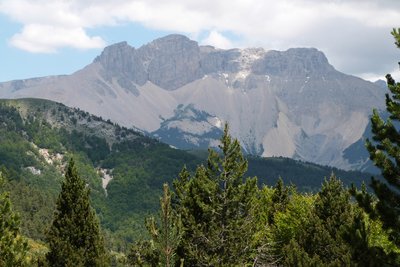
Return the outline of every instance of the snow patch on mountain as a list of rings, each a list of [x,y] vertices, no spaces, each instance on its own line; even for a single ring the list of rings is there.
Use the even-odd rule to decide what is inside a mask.
[[[248,48],[244,49],[239,49],[240,55],[234,62],[237,62],[238,64],[239,71],[235,74],[235,80],[245,80],[251,73],[251,68],[254,62],[257,60],[261,59],[265,54],[265,50],[262,48]]]

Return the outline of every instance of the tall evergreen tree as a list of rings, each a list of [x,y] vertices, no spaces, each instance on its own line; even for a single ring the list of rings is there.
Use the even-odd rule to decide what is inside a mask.
[[[274,224],[274,216],[276,212],[285,210],[289,202],[289,195],[290,191],[292,188],[285,186],[281,177],[280,176],[275,186],[273,187],[274,191],[271,201],[272,201],[270,209],[268,216],[268,222],[270,225]]]
[[[349,230],[348,226],[353,224],[354,218],[352,207],[350,201],[350,194],[343,188],[343,184],[333,174],[330,179],[324,182],[321,190],[318,194],[315,203],[314,209],[308,221],[307,225],[302,226],[299,236],[284,248],[285,252],[285,265],[290,266],[353,266],[356,264],[352,260],[351,250],[349,245],[344,238]]]
[[[152,217],[148,220],[146,224],[147,228],[156,244],[160,252],[161,256],[161,262],[162,266],[170,267],[175,265],[176,258],[176,250],[181,240],[181,234],[182,230],[180,217],[176,213],[171,206],[171,193],[168,184],[163,184],[163,196],[160,201],[160,225],[158,226],[155,221],[154,217]]]
[[[19,227],[20,223],[18,215],[13,211],[11,203],[9,196],[7,192],[2,192],[0,195],[0,266],[11,267],[26,266],[26,256],[28,249],[27,243],[24,238],[20,236],[20,231]],[[0,186],[2,186],[4,182],[4,179],[0,171]]]
[[[90,204],[89,190],[84,181],[78,175],[73,159],[71,159],[67,167],[65,175],[65,179],[62,185],[62,189],[58,197],[53,221],[47,236],[47,238],[50,250],[46,256],[48,263],[52,266],[108,266],[108,257],[104,245],[103,238],[101,234],[98,220],[95,213]]]
[[[247,162],[244,158],[238,140],[233,140],[228,132],[228,125],[225,125],[224,134],[221,139],[220,154],[213,150],[209,149],[207,166],[199,166],[193,176],[184,168],[178,179],[174,182],[174,186],[176,194],[174,207],[181,216],[184,230],[182,241],[178,249],[178,256],[185,259],[185,265],[194,266],[243,266],[247,263],[254,261],[256,250],[253,240],[256,229],[256,225],[252,219],[254,215],[253,206],[258,191],[256,178],[244,180],[243,176],[247,169]]]
[[[371,120],[372,125],[373,141],[367,140],[366,144],[371,159],[377,167],[381,169],[382,175],[386,181],[382,181],[372,178],[371,185],[378,201],[374,202],[372,197],[364,191],[356,193],[354,189],[352,194],[356,195],[359,204],[374,218],[379,218],[383,223],[383,227],[389,231],[390,239],[400,248],[400,158],[400,133],[398,129],[398,124],[400,121],[400,83],[396,83],[390,74],[386,75],[388,87],[391,93],[386,95],[386,107],[390,117],[385,121],[380,117],[377,110],[374,110]],[[395,43],[400,49],[400,29],[393,29],[392,34],[395,39]]]

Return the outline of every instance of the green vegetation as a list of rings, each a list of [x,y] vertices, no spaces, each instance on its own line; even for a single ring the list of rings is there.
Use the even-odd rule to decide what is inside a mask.
[[[0,100],[0,165],[10,179],[5,185],[16,208],[20,212],[22,219],[22,233],[36,240],[45,241],[45,230],[49,227],[56,198],[60,190],[63,177],[62,173],[68,158],[75,158],[77,167],[82,177],[90,186],[93,206],[98,214],[102,225],[106,232],[106,239],[108,247],[124,251],[128,243],[144,234],[143,218],[156,211],[161,188],[165,181],[171,182],[185,163],[191,169],[201,160],[183,151],[177,150],[134,131],[111,123],[81,111],[72,109],[50,101],[35,99],[24,99],[22,100]],[[101,169],[113,178],[107,186],[107,196],[102,186]]]
[[[172,184],[173,178],[177,176],[184,165],[191,174],[197,166],[208,159],[206,154],[201,155],[170,148],[169,146],[129,129],[104,121],[100,118],[76,109],[72,109],[60,104],[45,100],[35,99],[22,99],[20,100],[0,100],[0,163],[9,180],[4,186],[10,193],[10,198],[21,217],[21,229],[23,234],[38,241],[45,242],[45,230],[49,227],[55,202],[61,187],[64,166],[69,158],[74,157],[80,176],[90,185],[92,202],[104,230],[107,247],[117,251],[128,251],[130,243],[139,238],[148,238],[144,224],[144,218],[155,213],[158,208],[159,197],[162,193],[162,187],[165,182]],[[324,177],[330,175],[333,169],[282,158],[263,159],[259,158],[249,158],[249,176],[258,176],[258,185],[267,184],[272,185],[281,175],[286,183],[292,182],[297,185],[300,191],[318,191]],[[349,184],[366,175],[338,171],[339,175]],[[102,186],[102,172],[109,174],[112,178],[107,187],[107,195]]]
[[[245,178],[248,162],[242,155],[238,141],[231,138],[226,127],[218,152],[210,149],[206,161],[186,152],[177,150],[141,135],[100,120],[90,119],[93,124],[79,111],[67,111],[51,102],[28,103],[32,100],[26,100],[10,106],[10,101],[0,105],[1,122],[8,127],[1,128],[3,141],[0,145],[0,155],[4,155],[4,165],[11,179],[4,186],[10,193],[11,199],[21,213],[23,234],[35,240],[30,243],[26,258],[31,265],[44,263],[46,257],[52,266],[73,264],[85,266],[109,265],[106,254],[110,255],[110,266],[123,266],[129,264],[135,266],[178,266],[207,265],[222,266],[271,265],[294,266],[376,266],[382,263],[392,264],[400,251],[397,245],[390,239],[391,233],[377,217],[369,216],[353,203],[343,184],[334,177],[324,182],[322,190],[314,195],[317,183],[301,186],[302,190],[311,193],[300,193],[294,185],[286,186],[283,179],[278,179],[283,166],[294,166],[292,175],[298,174],[316,178],[314,171],[329,173],[331,169],[281,158],[269,159],[250,159],[250,164],[259,164],[251,171],[267,173],[261,182],[255,178]],[[60,214],[67,214],[78,201],[69,202],[68,207],[61,205],[62,200],[74,198],[81,199],[84,209],[74,213],[79,225],[92,225],[87,228],[77,226]],[[69,165],[65,178],[76,181],[66,191],[66,182],[62,187],[64,165],[71,156],[76,159],[76,167],[82,179],[78,178],[75,168]],[[105,247],[102,243],[96,216],[90,208],[86,183],[89,187],[93,206],[102,224]],[[107,187],[107,195],[102,187],[100,170],[110,173],[113,178]],[[265,185],[270,174],[263,164],[277,166],[270,169],[276,182],[274,186]],[[67,243],[84,237],[93,238],[93,242]],[[158,196],[163,192],[159,217],[154,217],[159,201]],[[57,125],[61,113],[65,115],[62,127]],[[57,201],[57,210],[51,227],[53,208]],[[173,183],[174,189],[172,193],[164,182]],[[125,131],[124,137],[116,137],[115,132]],[[88,251],[82,248],[82,244],[90,244]],[[30,114],[24,117],[24,110],[33,110]],[[50,229],[47,240],[45,236],[46,229]],[[76,118],[76,123],[70,122],[70,118]],[[41,106],[41,111],[36,113],[37,106]],[[101,134],[93,132],[95,126]],[[150,217],[144,224],[144,217]],[[179,174],[179,169],[186,165]],[[61,189],[60,197],[56,200]]]
[[[210,264],[215,266],[228,265],[233,266],[244,265],[255,252],[255,248],[252,244],[252,237],[257,231],[256,225],[251,223],[253,219],[257,188],[257,179],[244,179],[244,174],[247,169],[247,162],[242,155],[239,143],[228,135],[228,128],[226,124],[220,147],[221,155],[210,149],[206,167],[202,165],[197,168],[195,173],[191,175],[184,168],[174,186],[176,194],[175,203],[175,208],[182,220],[184,231],[181,244],[178,248],[178,256],[183,259],[190,266],[206,265]]]
[[[357,266],[389,266],[393,262],[388,262],[386,255],[399,255],[400,249],[389,239],[390,231],[384,230],[379,222],[368,217],[351,199],[350,194],[341,181],[333,175],[325,181],[321,189],[316,195],[300,193],[292,186],[286,187],[280,178],[274,187],[265,186],[258,188],[256,178],[243,178],[247,168],[247,162],[242,155],[238,141],[229,137],[227,125],[220,146],[221,154],[209,149],[207,165],[200,165],[192,175],[184,167],[174,184],[175,194],[172,198],[171,211],[169,207],[169,192],[165,190],[161,207],[160,220],[166,222],[176,221],[173,225],[164,223],[162,230],[154,226],[154,218],[148,228],[151,239],[134,243],[127,260],[132,266],[159,266],[167,253],[163,253],[167,247],[168,255],[175,255],[181,260],[174,265],[183,264],[189,266]],[[174,233],[173,237],[160,233],[163,231]]]
[[[78,110],[45,100],[0,100],[0,156],[2,167],[9,179],[2,188],[10,192],[10,199],[21,216],[21,233],[30,239],[24,259],[31,265],[44,264],[46,258],[52,266],[78,265],[85,266],[199,266],[263,266],[267,265],[290,266],[366,266],[396,265],[400,249],[393,237],[397,230],[389,227],[377,212],[379,205],[364,189],[358,200],[371,200],[371,212],[366,213],[352,200],[344,184],[359,184],[366,175],[358,172],[348,172],[283,158],[244,158],[239,142],[231,137],[226,126],[219,148],[215,150],[210,149],[207,156],[174,149],[138,133]],[[102,185],[103,177],[111,177],[105,191]],[[70,157],[75,159],[75,164],[68,165],[63,182],[64,171]],[[344,183],[338,180],[332,173],[343,179]],[[58,207],[53,218],[54,204]],[[89,194],[94,209],[89,205]],[[155,217],[159,203],[160,211]],[[101,233],[96,216],[101,224]],[[173,185],[172,192],[167,184]]]
[[[141,266],[146,264],[166,266],[175,266],[176,258],[176,250],[178,247],[182,237],[182,223],[181,219],[172,208],[171,203],[171,193],[168,184],[164,184],[163,189],[163,196],[160,201],[160,208],[159,218],[160,224],[158,225],[154,217],[146,218],[146,227],[153,242],[144,241],[137,242],[136,245],[131,248],[130,255],[127,262],[134,266]]]
[[[53,221],[47,235],[47,242],[50,250],[46,255],[46,259],[50,266],[109,266],[108,257],[104,245],[104,241],[100,232],[99,223],[94,210],[92,210],[89,198],[89,190],[86,186],[85,181],[78,176],[76,168],[72,158],[67,167],[65,175],[65,181],[63,182],[61,191],[56,203],[56,208]]]
[[[27,266],[27,260],[26,255],[28,250],[27,241],[20,234],[20,221],[18,215],[14,212],[7,192],[2,192],[0,195],[0,266],[10,267]],[[0,186],[2,186],[4,182],[3,176],[0,171]]]
[[[249,166],[247,174],[251,177],[257,176],[259,186],[265,185],[274,186],[280,178],[286,184],[294,184],[300,192],[311,192],[315,193],[320,190],[325,178],[330,177],[332,173],[340,177],[345,186],[350,186],[353,184],[360,187],[366,178],[372,175],[358,171],[345,171],[332,167],[319,165],[311,163],[298,161],[292,159],[280,157],[265,158],[250,156],[248,158]],[[379,175],[377,178],[382,179]]]
[[[305,266],[319,265],[320,266],[354,266],[360,262],[352,262],[351,245],[346,242],[344,238],[346,234],[350,235],[354,234],[349,232],[348,227],[353,223],[354,217],[353,207],[350,202],[350,195],[344,188],[340,181],[333,175],[329,180],[325,182],[321,190],[317,195],[313,207],[310,211],[308,218],[304,225],[299,226],[299,231],[296,237],[287,245],[283,248],[285,259],[285,265],[293,266],[300,262]]]
[[[373,177],[371,182],[371,186],[375,195],[373,196],[369,194],[364,190],[357,192],[354,187],[352,192],[356,197],[359,203],[372,218],[381,220],[383,229],[388,231],[390,240],[398,247],[400,247],[400,196],[399,192],[400,186],[400,134],[398,130],[398,123],[400,120],[400,83],[396,83],[390,74],[386,75],[388,87],[391,93],[386,95],[386,109],[390,115],[386,122],[380,117],[377,110],[374,110],[371,120],[372,126],[373,140],[367,140],[366,145],[371,159],[377,167],[381,169],[382,175],[385,181],[380,181]],[[396,265],[400,265],[400,259],[397,254],[389,253],[385,261]],[[400,29],[393,29],[392,34],[394,36],[396,46],[400,49]]]

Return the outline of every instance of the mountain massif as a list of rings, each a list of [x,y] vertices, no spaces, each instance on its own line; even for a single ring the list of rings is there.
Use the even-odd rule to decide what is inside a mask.
[[[128,127],[135,127],[175,147],[188,149],[215,146],[222,132],[224,122],[229,122],[232,135],[240,140],[244,151],[249,154],[264,156],[281,156],[348,169],[362,169],[365,164],[364,158],[352,159],[352,148],[361,142],[373,107],[383,109],[385,91],[380,86],[340,72],[333,67],[322,52],[313,48],[295,48],[284,51],[267,51],[261,48],[236,49],[224,50],[208,46],[202,46],[182,35],[168,35],[136,49],[123,42],[109,46],[88,66],[70,75],[56,76],[13,81],[0,83],[0,98],[14,98],[35,97],[53,100],[84,110]]]

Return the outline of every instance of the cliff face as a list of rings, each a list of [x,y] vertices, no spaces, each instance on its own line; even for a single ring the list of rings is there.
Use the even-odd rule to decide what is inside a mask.
[[[225,121],[229,122],[234,136],[239,138],[246,152],[266,156],[285,156],[312,162],[344,168],[358,168],[357,163],[344,157],[344,151],[360,140],[368,124],[368,118],[373,107],[383,108],[385,90],[375,84],[336,71],[322,52],[312,48],[295,48],[284,51],[266,51],[260,48],[237,49],[223,50],[208,46],[201,46],[183,35],[169,35],[136,49],[124,42],[108,46],[91,64],[69,76],[57,76],[15,81],[0,84],[0,97],[7,98],[34,97],[50,99],[91,112],[129,127],[137,127],[175,146],[185,148],[214,146]]]

